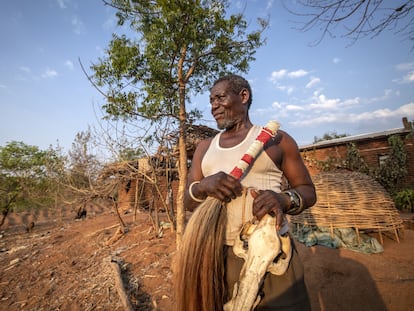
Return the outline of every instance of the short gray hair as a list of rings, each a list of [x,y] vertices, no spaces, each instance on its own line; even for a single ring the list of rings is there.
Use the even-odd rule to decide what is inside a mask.
[[[249,82],[245,79],[238,75],[232,74],[230,75],[222,76],[213,83],[213,87],[214,86],[220,82],[227,81],[229,82],[229,86],[230,90],[236,94],[239,94],[243,89],[247,89],[249,91],[248,108],[249,109],[251,105],[252,101],[252,91]]]

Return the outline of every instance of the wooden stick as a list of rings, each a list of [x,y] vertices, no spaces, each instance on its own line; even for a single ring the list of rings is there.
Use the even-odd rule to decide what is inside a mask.
[[[243,175],[247,169],[252,163],[262,149],[264,144],[268,142],[271,138],[275,136],[276,133],[280,126],[277,122],[273,121],[269,121],[265,127],[261,131],[253,143],[249,147],[246,152],[239,161],[234,169],[229,174],[239,179],[243,176]]]
[[[115,286],[116,288],[122,304],[124,306],[124,310],[128,311],[132,311],[134,310],[127,296],[125,288],[123,284],[121,272],[118,262],[114,261],[111,259],[109,259],[110,265],[112,269],[115,281]]]

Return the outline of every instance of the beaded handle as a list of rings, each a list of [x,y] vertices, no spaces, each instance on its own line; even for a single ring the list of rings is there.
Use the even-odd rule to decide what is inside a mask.
[[[275,136],[280,126],[279,122],[273,121],[269,121],[266,125],[261,131],[252,144],[230,173],[234,178],[240,179],[243,174],[252,163],[261,150],[264,144],[266,144],[271,138]]]

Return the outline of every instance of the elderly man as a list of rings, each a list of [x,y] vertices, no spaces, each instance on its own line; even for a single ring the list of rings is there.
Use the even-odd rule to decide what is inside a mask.
[[[249,83],[242,77],[235,75],[229,75],[216,80],[210,92],[211,112],[221,132],[213,138],[200,142],[195,152],[189,172],[185,197],[185,208],[193,211],[206,197],[213,197],[226,203],[227,219],[225,241],[225,285],[228,301],[232,296],[233,286],[237,282],[244,261],[233,253],[232,247],[238,237],[243,224],[255,217],[260,220],[264,215],[269,214],[276,218],[276,228],[281,236],[287,236],[289,228],[285,214],[297,214],[316,203],[316,195],[313,183],[300,155],[296,142],[286,132],[278,131],[277,135],[267,143],[247,173],[240,181],[228,174],[254,140],[262,128],[251,123],[249,116],[249,109],[252,103],[252,93]],[[255,310],[311,310],[304,280],[303,266],[294,248],[287,271],[282,275],[275,275],[267,273],[258,295],[262,298]],[[289,186],[287,190],[282,191],[282,177],[286,178]],[[247,188],[254,188],[254,191],[242,191]]]

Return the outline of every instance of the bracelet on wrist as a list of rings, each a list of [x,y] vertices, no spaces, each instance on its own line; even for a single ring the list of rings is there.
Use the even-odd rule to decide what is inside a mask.
[[[205,199],[200,199],[195,197],[192,191],[193,186],[200,183],[200,181],[195,181],[191,183],[189,187],[188,192],[192,200],[196,202],[200,203],[205,201]]]
[[[288,195],[290,199],[290,206],[286,209],[285,213],[291,215],[296,215],[301,213],[304,209],[303,200],[302,198],[297,191],[296,191],[292,189],[291,190],[287,190],[282,192]]]

